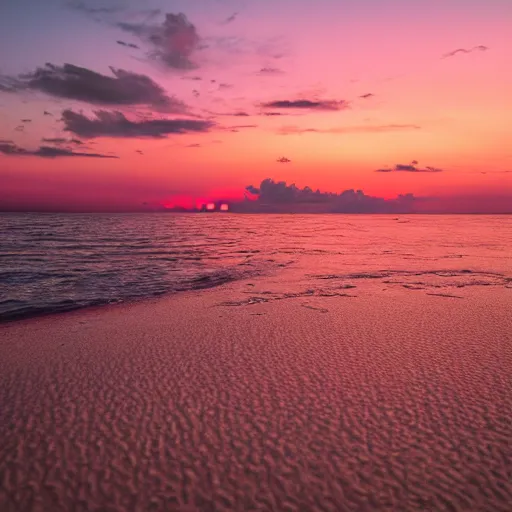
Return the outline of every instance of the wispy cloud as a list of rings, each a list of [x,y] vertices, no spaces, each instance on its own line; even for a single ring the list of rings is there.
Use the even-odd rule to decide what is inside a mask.
[[[289,163],[292,161],[289,158],[285,157],[281,157],[276,160],[279,163]]]
[[[258,72],[259,75],[280,75],[285,74],[283,73],[285,72],[278,68],[272,67],[262,67]]]
[[[439,168],[428,166],[424,168],[417,168],[418,161],[414,160],[411,164],[397,164],[393,167],[389,168],[382,168],[375,170],[375,172],[384,173],[404,172],[411,173],[437,173],[444,172],[444,170]]]
[[[124,6],[120,5],[102,6],[96,7],[89,5],[89,3],[82,0],[70,0],[66,2],[67,7],[84,13],[90,15],[101,15],[118,13],[124,10],[125,8]]]
[[[134,49],[139,49],[141,48],[137,45],[132,43],[129,43],[119,40],[116,41],[117,44],[122,46],[127,47]]]
[[[338,100],[319,100],[317,101],[305,99],[301,99],[297,100],[276,100],[261,104],[264,108],[281,109],[297,109],[310,110],[333,111],[337,111],[347,109],[349,108],[348,102],[344,100],[336,101]]]
[[[482,45],[479,45],[469,49],[461,48],[457,49],[443,55],[443,59],[455,56],[462,53],[463,54],[469,54],[478,51],[482,52],[490,49],[486,46]]]
[[[91,118],[71,110],[64,110],[62,116],[66,130],[82,138],[110,137],[115,138],[164,138],[171,134],[182,134],[192,132],[207,132],[214,126],[213,122],[204,120],[178,119],[154,119],[138,121],[131,121],[121,112],[100,110],[95,112],[95,117]]]
[[[111,67],[113,76],[107,76],[88,69],[70,64],[59,66],[48,63],[43,67],[38,68],[33,72],[19,76],[16,86],[18,90],[36,90],[58,98],[64,98],[99,105],[126,106],[148,106],[155,110],[163,112],[184,113],[187,109],[186,105],[181,101],[169,96],[163,88],[146,75],[138,74],[128,71]]]
[[[9,156],[32,156],[44,158],[73,157],[104,158],[118,158],[117,156],[94,153],[76,152],[72,150],[68,149],[50,146],[41,146],[36,150],[29,150],[8,142],[4,143],[0,143],[0,153]]]
[[[225,19],[225,20],[221,23],[225,25],[233,22],[234,21],[235,21],[239,14],[238,12],[234,12],[232,15]]]
[[[66,144],[67,145],[71,144],[78,145],[83,145],[83,142],[80,140],[72,138],[73,139],[69,139],[61,137],[55,137],[53,138],[42,138],[41,141],[45,143],[48,143],[58,145]]]
[[[0,92],[9,93],[15,93],[19,91],[21,85],[19,81],[15,78],[3,75],[0,75]]]
[[[308,133],[325,134],[339,134],[362,133],[379,133],[393,131],[400,131],[417,130],[421,128],[420,126],[412,124],[389,124],[385,125],[362,125],[358,126],[336,127],[323,129],[311,128],[301,128],[297,126],[285,126],[280,128],[277,133],[283,135],[304,134]]]
[[[367,94],[360,95],[359,98],[366,99],[368,99],[375,96],[373,93],[365,93]]]

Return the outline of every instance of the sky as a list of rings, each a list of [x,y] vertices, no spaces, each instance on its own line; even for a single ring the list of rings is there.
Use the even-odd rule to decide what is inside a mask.
[[[336,203],[337,212],[343,210],[341,193],[346,190],[363,191],[361,196],[381,199],[363,211],[378,211],[406,194],[411,211],[512,212],[512,132],[508,113],[512,112],[512,36],[512,2],[506,0],[235,0],[5,0],[0,3],[0,211],[146,211],[196,206],[213,201],[257,205],[266,200],[286,209],[292,202],[299,211],[307,203]],[[327,194],[312,197],[309,189]]]

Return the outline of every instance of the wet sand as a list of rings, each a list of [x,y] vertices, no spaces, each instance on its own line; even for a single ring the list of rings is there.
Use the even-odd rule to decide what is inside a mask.
[[[495,287],[464,289],[462,299],[448,294],[431,295],[404,287],[383,291],[378,283],[361,290],[345,287],[338,294],[294,293],[275,301],[265,290],[273,284],[241,282],[217,288],[133,304],[87,310],[0,325],[0,511],[135,511],[158,510],[203,511],[411,511],[510,511],[512,492],[512,290]]]

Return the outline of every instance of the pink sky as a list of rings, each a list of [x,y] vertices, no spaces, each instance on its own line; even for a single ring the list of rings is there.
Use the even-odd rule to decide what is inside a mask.
[[[74,8],[59,0],[42,3],[24,0],[0,8],[0,209],[43,209],[140,210],[147,205],[227,198],[242,198],[246,185],[257,185],[267,177],[333,192],[353,188],[387,199],[408,192],[420,197],[453,197],[452,205],[469,201],[487,211],[495,201],[512,201],[512,137],[505,113],[512,111],[511,25],[512,5],[509,1],[392,1],[362,0],[358,2],[286,0],[173,2],[130,2],[118,3],[105,0],[74,3]],[[78,127],[93,119],[97,110],[120,111],[132,128],[95,123],[93,131]],[[144,132],[144,122],[191,119],[184,133],[165,133],[153,124]],[[134,91],[132,82],[120,80],[108,66],[148,79]],[[74,75],[61,68],[66,62],[104,76]],[[62,118],[65,110],[81,115],[77,125]],[[48,62],[57,67],[36,74]],[[86,153],[119,158],[89,158]],[[185,17],[166,18],[166,14],[184,13]],[[170,97],[184,105],[180,112]],[[171,102],[162,108],[162,96]],[[435,168],[442,172],[417,172]],[[276,162],[282,156],[291,162]]]

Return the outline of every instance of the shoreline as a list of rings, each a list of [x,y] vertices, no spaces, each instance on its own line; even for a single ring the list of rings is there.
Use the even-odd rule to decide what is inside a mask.
[[[7,512],[25,510],[226,510],[439,510],[506,511],[512,497],[512,485],[507,477],[512,405],[512,320],[509,315],[510,290],[493,287],[466,290],[465,300],[422,294],[403,288],[377,293],[380,285],[372,283],[352,294],[332,296],[287,294],[278,300],[254,301],[250,298],[279,285],[282,276],[250,280],[135,303],[85,309],[0,325],[0,396],[4,421],[0,422],[0,507]]]

